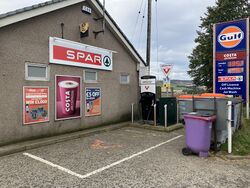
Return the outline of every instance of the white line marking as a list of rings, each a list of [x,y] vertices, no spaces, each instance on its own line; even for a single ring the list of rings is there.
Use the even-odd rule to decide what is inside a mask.
[[[149,151],[158,147],[162,145],[170,142],[179,138],[183,136],[184,135],[180,135],[178,136],[173,138],[167,141],[166,141],[154,146],[142,151],[137,153],[125,158],[111,164],[104,167],[98,169],[92,172],[88,173],[82,176],[85,178],[89,177],[90,176],[103,171],[112,167],[121,163],[137,156]]]
[[[62,171],[77,177],[82,178],[83,178],[83,175],[81,175],[70,170],[66,168],[60,166],[56,164],[53,164],[53,163],[43,159],[34,155],[27,153],[23,153],[23,155],[25,155],[29,157],[39,161],[46,164],[56,168]]]
[[[82,179],[86,178],[103,171],[119,164],[133,158],[149,151],[156,148],[161,146],[165,144],[175,140],[183,136],[184,135],[180,135],[173,138],[161,143],[144,150],[134,154],[128,157],[122,159],[118,161],[104,167],[103,167],[91,172],[84,175],[79,174],[74,172],[70,170],[48,161],[34,155],[27,153],[23,153],[23,155],[25,155],[29,157],[34,159],[51,166],[56,168],[71,175],[75,176]]]

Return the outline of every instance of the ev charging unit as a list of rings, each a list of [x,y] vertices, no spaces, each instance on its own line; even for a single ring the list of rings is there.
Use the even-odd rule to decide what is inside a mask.
[[[140,99],[142,111],[142,116],[143,120],[149,121],[153,121],[154,119],[154,105],[156,102],[156,77],[151,75],[141,76],[141,99]]]

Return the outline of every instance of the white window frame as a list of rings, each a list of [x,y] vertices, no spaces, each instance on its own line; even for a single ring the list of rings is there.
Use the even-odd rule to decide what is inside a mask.
[[[25,80],[36,81],[49,81],[50,75],[50,69],[49,65],[45,64],[36,63],[26,62],[25,65]],[[37,67],[46,68],[46,77],[32,77],[28,76],[28,67],[30,66]]]
[[[98,72],[94,70],[84,70],[84,75],[83,76],[85,84],[86,83],[98,83]],[[86,80],[85,76],[86,74],[86,72],[90,72],[95,73],[96,76],[95,80]]]
[[[120,76],[120,84],[126,85],[130,84],[130,74],[128,73],[121,73]],[[122,76],[127,76],[128,78],[128,82],[124,83],[126,82],[122,82]]]

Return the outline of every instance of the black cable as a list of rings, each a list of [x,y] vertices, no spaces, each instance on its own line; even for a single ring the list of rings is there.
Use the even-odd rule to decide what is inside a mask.
[[[144,4],[143,15],[141,24],[141,28],[140,33],[138,39],[139,39],[138,42],[138,49],[140,49],[141,43],[141,39],[144,22],[145,14],[146,7],[146,3]]]
[[[131,41],[132,42],[133,42],[135,35],[138,23],[140,14],[141,14],[142,6],[144,2],[144,0],[141,0],[140,9],[139,9],[137,17],[136,22],[132,36]]]

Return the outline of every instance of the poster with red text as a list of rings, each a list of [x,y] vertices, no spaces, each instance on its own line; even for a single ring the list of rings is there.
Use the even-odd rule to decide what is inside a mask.
[[[23,88],[23,124],[32,124],[37,123],[48,122],[49,120],[49,88],[47,87],[38,87],[30,86],[26,86],[24,87]]]
[[[86,88],[85,89],[85,116],[92,116],[101,115],[101,88],[92,88],[88,87]]]
[[[56,75],[55,80],[55,120],[63,120],[67,119],[80,118],[81,116],[81,77],[75,76]]]

